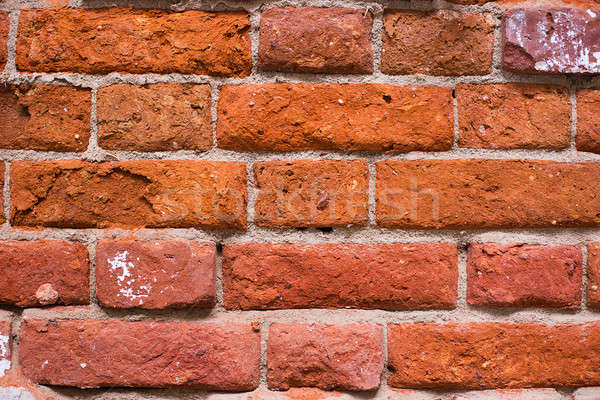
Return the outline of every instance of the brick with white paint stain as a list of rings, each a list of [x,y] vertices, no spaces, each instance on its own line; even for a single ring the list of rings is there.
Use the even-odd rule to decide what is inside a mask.
[[[518,72],[531,73],[550,73],[593,74],[600,73],[600,10],[583,10],[572,8],[532,8],[511,10],[505,13],[503,35],[503,64],[506,69]]]
[[[204,243],[179,240],[151,241],[147,242],[135,241],[116,241],[104,240],[97,245],[97,263],[96,272],[98,301],[104,306],[115,308],[138,308],[151,309],[197,307],[212,307],[215,302],[215,281],[216,247],[214,243]]]

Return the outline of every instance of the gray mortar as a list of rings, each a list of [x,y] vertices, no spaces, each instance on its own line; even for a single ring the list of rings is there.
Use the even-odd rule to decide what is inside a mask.
[[[226,244],[255,242],[270,243],[336,243],[453,242],[459,246],[459,275],[457,308],[453,310],[405,311],[363,310],[310,310],[226,311],[223,302],[221,257],[217,265],[217,306],[208,310],[164,310],[158,311],[102,309],[97,303],[95,292],[95,246],[99,240],[130,237],[131,231],[120,229],[53,229],[27,230],[11,228],[8,222],[0,227],[0,240],[61,239],[85,244],[90,252],[92,306],[21,310],[14,307],[0,308],[0,318],[12,318],[14,340],[12,365],[18,366],[17,335],[22,317],[52,318],[193,321],[256,321],[260,323],[262,348],[259,392],[266,390],[266,348],[269,325],[278,322],[310,322],[333,323],[369,322],[380,324],[383,328],[389,323],[416,322],[533,321],[551,324],[566,322],[588,322],[598,320],[599,313],[586,307],[586,243],[600,240],[600,228],[467,230],[400,230],[377,228],[375,218],[375,162],[382,160],[450,159],[459,158],[526,159],[562,161],[600,161],[600,155],[576,152],[575,147],[576,121],[577,115],[575,93],[580,88],[600,87],[600,77],[578,77],[543,75],[521,75],[501,70],[501,18],[504,8],[492,3],[481,6],[461,6],[440,0],[426,1],[281,0],[250,1],[184,0],[179,2],[160,0],[71,0],[70,7],[94,8],[116,6],[169,9],[179,11],[194,9],[211,11],[244,10],[250,12],[253,69],[247,78],[224,78],[194,75],[169,74],[165,75],[149,74],[138,75],[114,73],[103,76],[65,73],[22,74],[16,71],[15,61],[19,8],[42,8],[47,6],[42,0],[20,0],[20,5],[0,0],[0,9],[10,12],[9,56],[5,71],[0,76],[0,81],[13,84],[36,83],[79,86],[92,89],[91,134],[88,149],[82,153],[67,153],[13,150],[0,150],[0,158],[6,161],[4,205],[7,222],[10,208],[10,162],[21,160],[81,159],[91,161],[140,160],[204,160],[241,161],[247,163],[248,185],[248,231],[204,231],[196,229],[142,229],[135,231],[135,237],[141,240],[177,238]],[[320,151],[284,152],[233,152],[216,148],[217,104],[221,85],[271,82],[386,83],[400,85],[434,85],[455,88],[458,83],[478,83],[530,82],[562,85],[570,90],[573,116],[570,147],[560,151],[530,150],[487,150],[458,148],[456,141],[458,133],[457,105],[454,100],[455,142],[451,151],[434,153],[420,152],[397,154],[328,152],[323,158]],[[367,227],[335,228],[330,234],[311,229],[303,231],[263,228],[254,225],[254,205],[257,194],[253,177],[253,165],[257,161],[323,159],[366,160],[369,167],[369,222]],[[206,152],[179,151],[146,153],[127,151],[104,151],[97,143],[96,97],[98,89],[117,83],[148,84],[161,82],[209,84],[212,91],[211,107],[214,141],[214,148]],[[575,311],[540,309],[470,307],[466,300],[466,247],[468,243],[490,241],[504,243],[525,242],[535,244],[576,244],[584,253],[583,306]],[[260,13],[267,8],[284,6],[333,6],[367,9],[373,14],[372,43],[374,54],[374,75],[348,75],[265,72],[257,70]],[[493,69],[489,75],[448,77],[419,75],[401,76],[385,75],[380,71],[382,19],[384,9],[430,10],[442,9],[491,13],[495,23]],[[216,395],[200,391],[176,389],[96,389],[40,388],[58,400],[72,398],[85,400],[200,399],[242,399],[236,395]],[[386,386],[388,371],[384,370],[381,389],[374,393],[350,394],[347,399],[387,399],[391,390]],[[559,391],[563,399],[569,399],[572,389]],[[447,398],[459,392],[435,392]],[[384,329],[384,349],[387,357],[387,334]],[[534,0],[527,4],[534,6],[539,3]]]

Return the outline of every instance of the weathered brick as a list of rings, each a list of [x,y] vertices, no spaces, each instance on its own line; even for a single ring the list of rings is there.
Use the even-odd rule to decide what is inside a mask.
[[[447,10],[422,12],[418,11],[394,11],[385,12],[383,18],[384,27],[382,33],[383,44],[381,66],[382,71],[387,74],[464,75],[483,75],[491,73],[494,29],[493,19],[490,14],[468,13]]]
[[[57,8],[51,9],[22,10],[20,15],[16,62],[18,70],[30,72],[74,72],[96,74],[115,72],[140,73],[170,73],[201,74],[223,76],[244,76],[249,74],[251,69],[250,40],[249,35],[250,23],[247,13],[210,13],[199,11],[173,12],[165,10],[149,10],[126,8],[83,9]]]
[[[530,7],[532,8],[514,9],[508,10],[503,17],[503,65],[505,69],[526,73],[580,73],[585,74],[600,73],[600,30],[598,26],[600,22],[600,9],[592,10],[580,9],[576,7],[568,8],[558,8]]]
[[[8,43],[9,27],[10,29],[9,22],[9,18],[8,13],[4,12],[5,11],[0,11],[0,72],[4,70],[8,57],[8,49],[7,45]]]
[[[32,161],[14,162],[11,166],[11,220],[13,225],[82,228],[121,226],[134,227],[199,227],[209,229],[246,229],[246,164],[237,162],[188,161],[130,161],[103,163],[90,163],[77,160],[61,161]]]
[[[287,7],[268,9],[261,14],[259,53],[259,68],[266,70],[296,72],[329,73],[373,73],[373,54],[371,46],[371,34],[373,19],[371,14],[368,10],[342,8]]]
[[[81,244],[55,240],[42,240],[38,241],[8,241],[0,242],[0,303],[24,307],[56,304],[73,305],[89,303],[89,276],[90,270],[88,252],[85,246]]]
[[[335,389],[344,390],[373,390],[378,388],[383,367],[383,334],[381,326],[373,324],[360,324],[338,325],[288,323],[284,324],[273,324],[270,329],[267,350],[268,386],[272,389],[287,389],[291,387],[316,387],[327,390]]]
[[[600,164],[592,162],[569,163],[552,161],[459,159],[451,160],[383,161],[377,163],[376,199],[378,224],[384,227],[407,228],[445,228],[454,229],[477,228],[553,227],[600,226],[600,190],[595,183],[595,178],[600,172]]]
[[[600,308],[600,242],[588,243],[587,250],[587,305],[596,308]]]
[[[199,85],[168,83],[141,86],[118,84],[103,88],[98,91],[97,111],[98,115],[98,142],[102,148],[118,150],[147,151],[190,150],[202,151],[210,149],[213,145],[211,106],[211,91],[209,85]]]
[[[580,90],[577,94],[577,131],[576,144],[577,150],[596,153],[600,153],[600,117],[600,90]]]
[[[153,309],[195,307],[212,307],[215,303],[215,282],[216,248],[215,243],[204,243],[179,240],[170,240],[145,242],[130,240],[115,241],[105,240],[98,243],[96,255],[96,266],[97,298],[102,306],[117,308],[136,308]]]
[[[442,151],[451,149],[454,138],[454,121],[451,88],[422,86],[413,87],[378,84],[284,84],[277,84],[226,86],[222,88],[219,101],[219,114],[217,126],[218,147],[234,150],[288,151],[303,150],[382,151],[393,152],[424,151]]]
[[[582,258],[581,249],[574,245],[551,246],[518,244],[506,245],[491,243],[476,243],[469,246],[467,263],[468,279],[468,288],[467,297],[469,304],[487,306],[507,306],[577,308],[581,302],[582,272]]]
[[[320,161],[301,160],[299,161],[285,161],[259,162],[254,164],[254,173],[256,186],[259,191],[255,204],[255,223],[260,226],[275,227],[337,227],[352,224],[362,226],[368,223],[368,169],[365,161],[324,160]]]
[[[62,386],[93,387],[121,386],[130,387],[185,387],[209,390],[238,391],[252,390],[258,386],[260,355],[260,334],[249,325],[229,323],[225,325],[201,322],[140,322],[84,320],[53,320],[24,319],[21,326],[19,360],[24,374],[37,383]]]
[[[457,266],[457,249],[455,244],[445,243],[414,243],[371,245],[348,244],[236,244],[224,246],[223,274],[224,278],[225,306],[229,309],[327,308],[358,308],[399,310],[404,309],[454,308],[456,304],[458,273]]]
[[[2,319],[0,322],[0,378],[4,377],[11,368],[11,325],[10,321],[6,319]]]
[[[87,89],[65,86],[38,85],[26,86],[0,86],[0,148],[40,150],[67,152],[82,152],[87,149],[90,135],[91,91]]]
[[[459,143],[460,147],[503,149],[523,148],[528,149],[561,149],[569,146],[571,134],[571,104],[567,88],[558,86],[533,84],[509,83],[511,84],[458,85],[456,89],[459,120]]]
[[[547,325],[539,323],[499,323],[492,322],[459,324],[411,323],[388,326],[388,363],[393,373],[387,378],[390,385],[399,387],[448,388],[480,389],[486,388],[553,387],[593,385],[600,383],[600,323]]]

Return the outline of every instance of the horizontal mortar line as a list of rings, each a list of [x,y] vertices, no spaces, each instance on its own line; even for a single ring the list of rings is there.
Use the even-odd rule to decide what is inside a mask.
[[[183,240],[214,241],[225,245],[232,244],[257,243],[324,244],[330,243],[351,244],[419,243],[424,242],[430,243],[447,242],[465,244],[473,242],[493,242],[509,244],[525,242],[531,244],[545,244],[549,245],[566,244],[583,245],[589,242],[600,241],[600,228],[583,228],[513,229],[496,230],[492,229],[466,230],[397,230],[373,227],[359,228],[334,228],[331,233],[324,233],[314,229],[305,231],[300,231],[293,229],[270,229],[253,226],[247,231],[205,231],[193,228],[186,229],[172,228],[153,229],[145,228],[141,229],[133,228],[129,230],[123,228],[101,229],[47,228],[40,229],[11,227],[5,224],[0,229],[0,240],[19,240],[24,241],[46,239],[58,239],[90,243],[100,240],[116,240],[132,238],[143,241],[178,239]]]
[[[110,3],[110,7],[132,7],[142,9],[161,9],[181,12],[191,10],[218,12],[237,11],[243,11],[252,12],[258,9],[263,10],[271,8],[291,6],[302,7],[308,6],[325,8],[330,7],[340,7],[356,9],[364,9],[370,7],[380,7],[388,10],[415,10],[432,11],[446,9],[471,12],[500,10],[510,7],[496,4],[474,5],[463,5],[447,2],[443,2],[437,7],[432,1],[425,4],[416,4],[412,2],[395,2],[389,7],[390,2],[385,0],[375,0],[358,2],[339,0],[311,0],[310,2],[289,0],[284,1],[276,0],[254,1],[219,1],[217,7],[211,6],[203,0],[187,1],[183,7],[177,4],[161,3],[154,3],[150,4],[142,0],[118,0]],[[106,7],[106,2],[100,1],[88,1],[77,5],[69,5],[69,8],[78,9],[90,9]],[[20,7],[20,9],[48,9],[57,7],[47,2],[37,2],[33,1],[28,3],[27,7]],[[16,9],[8,4],[0,8],[0,10],[9,11]]]
[[[0,81],[17,84],[21,83],[48,84],[53,82],[78,86],[99,88],[115,84],[183,83],[230,85],[279,83],[322,83],[343,84],[347,83],[384,84],[418,86],[441,86],[450,87],[458,84],[525,83],[552,84],[567,86],[572,82],[568,75],[522,75],[500,70],[488,75],[478,76],[448,76],[416,75],[388,75],[381,73],[362,75],[351,75],[300,73],[259,71],[243,78],[229,77],[220,77],[204,75],[168,74],[130,74],[119,72],[99,75],[61,72],[51,73],[29,73],[21,72],[0,74]]]
[[[365,322],[385,324],[418,322],[459,323],[476,322],[539,322],[551,324],[564,323],[578,323],[597,322],[599,313],[588,310],[563,311],[559,309],[533,308],[480,308],[470,307],[466,309],[444,310],[408,310],[388,311],[377,309],[284,309],[257,311],[253,310],[238,311],[203,309],[166,310],[112,309],[102,308],[97,305],[92,306],[56,307],[48,309],[36,308],[24,309],[22,318],[61,319],[71,319],[76,320],[95,319],[117,321],[179,321],[217,322],[223,323],[256,321],[270,323],[288,322],[329,323],[339,324]]]
[[[247,162],[311,160],[317,161],[338,160],[354,161],[363,160],[368,162],[393,161],[444,160],[467,159],[480,159],[499,160],[504,159],[554,161],[571,162],[600,161],[600,154],[580,152],[570,148],[558,151],[546,150],[528,150],[524,149],[502,150],[459,148],[441,152],[426,152],[416,151],[404,153],[350,152],[331,150],[319,150],[280,152],[242,151],[232,151],[219,148],[214,148],[203,152],[185,150],[175,151],[147,152],[123,151],[104,149],[99,149],[100,152],[66,153],[28,150],[0,150],[0,161],[49,161],[72,160],[86,160],[121,161],[214,161]]]

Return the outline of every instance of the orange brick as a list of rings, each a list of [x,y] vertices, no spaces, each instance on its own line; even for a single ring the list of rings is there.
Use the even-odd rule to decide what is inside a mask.
[[[394,11],[385,12],[383,18],[384,27],[382,33],[383,48],[381,64],[382,71],[387,74],[407,75],[412,74],[439,75],[485,75],[491,73],[494,35],[494,24],[491,14],[469,13],[448,10],[432,11]]]
[[[368,223],[368,169],[365,161],[356,161],[326,160],[320,161],[302,160],[300,161],[279,161],[254,163],[254,171],[256,186],[259,191],[255,205],[255,223],[260,226],[275,227],[344,227],[350,224],[362,226]]]
[[[244,163],[200,161],[129,161],[109,163],[89,163],[76,160],[61,161],[25,161],[11,163],[11,223],[17,226],[30,226],[84,228],[124,226],[131,227],[199,227],[207,229],[245,229],[247,192],[246,185],[246,168]]]
[[[211,91],[209,85],[197,85],[169,83],[141,86],[119,84],[103,88],[98,91],[97,109],[98,119],[98,140],[100,147],[107,149],[141,151],[207,150],[213,147],[213,137],[211,108]]]
[[[384,161],[377,163],[376,202],[378,224],[383,227],[406,228],[443,228],[454,229],[567,227],[600,225],[600,191],[595,183],[595,178],[600,172],[600,164],[593,162],[572,163],[548,161],[467,159],[455,160]]]
[[[502,149],[562,149],[569,146],[571,137],[571,104],[567,88],[556,86],[518,83],[514,84],[457,85],[456,94],[458,103],[459,127],[459,143],[460,147]]]
[[[476,389],[491,388],[554,387],[596,385],[600,384],[600,351],[600,323],[547,325],[539,323],[451,323],[447,324],[425,323],[408,323],[388,326],[388,361],[392,374],[387,378],[390,386],[401,387],[441,389]]]
[[[424,151],[443,151],[451,149],[454,138],[454,115],[450,88],[422,86],[412,87],[376,84],[289,84],[277,84],[226,86],[222,88],[219,101],[219,113],[217,127],[218,147],[233,150],[288,151],[307,150],[380,151],[393,152]]]
[[[226,76],[244,76],[249,74],[251,69],[250,41],[249,34],[250,24],[248,15],[242,12],[228,13],[210,13],[194,10],[182,12],[126,8],[82,9],[55,8],[51,9],[22,10],[20,16],[16,63],[19,70],[29,72],[75,72],[93,74],[104,74],[112,72],[143,73],[175,73]]]

